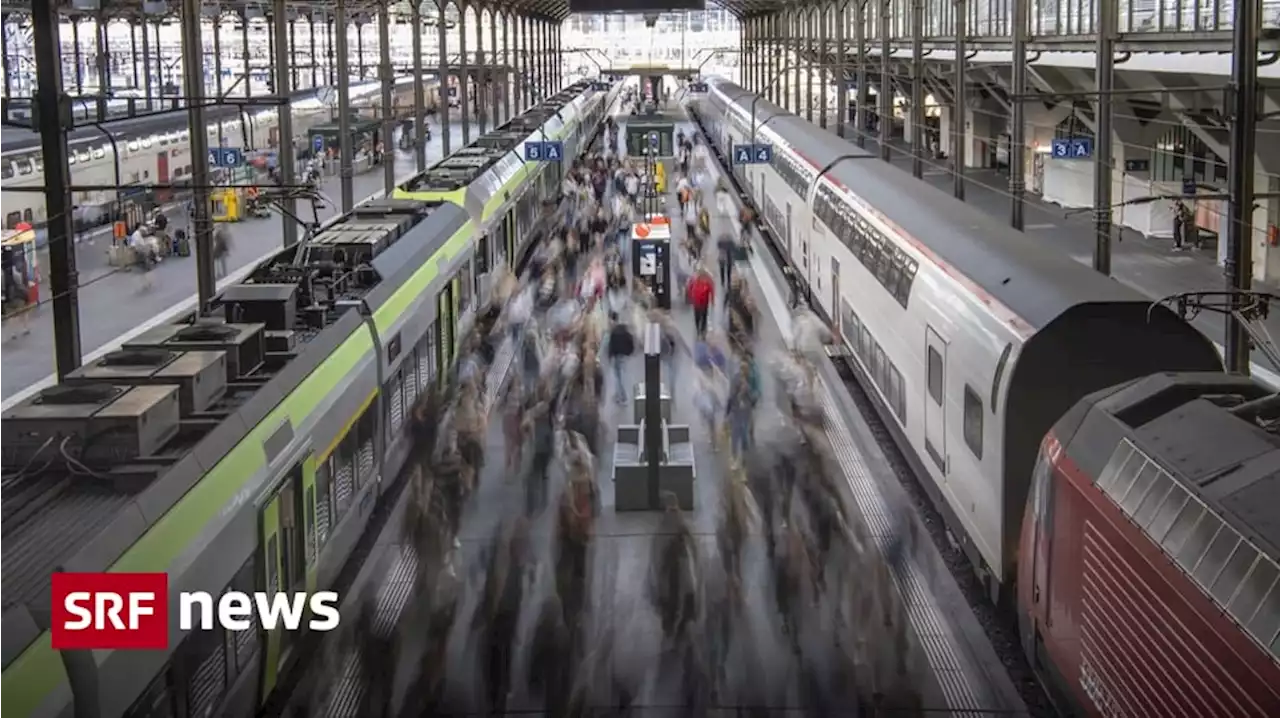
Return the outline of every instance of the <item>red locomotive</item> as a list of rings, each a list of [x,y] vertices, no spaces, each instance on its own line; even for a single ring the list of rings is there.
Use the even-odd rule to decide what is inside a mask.
[[[1276,548],[1280,540],[1280,398],[1246,379],[1219,374],[1159,374],[1089,395],[1059,421],[1043,443],[1023,524],[1019,560],[1018,603],[1024,652],[1061,709],[1072,715],[1141,717],[1234,718],[1280,716],[1280,587]]]

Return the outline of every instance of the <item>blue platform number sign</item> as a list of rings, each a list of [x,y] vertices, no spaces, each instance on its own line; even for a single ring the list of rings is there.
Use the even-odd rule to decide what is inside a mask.
[[[748,164],[767,164],[772,161],[773,149],[772,144],[763,143],[759,144],[742,144],[733,146],[733,164],[743,165]]]
[[[689,84],[689,92],[694,93],[708,93],[708,83],[695,81]]]
[[[325,143],[323,135],[314,135],[312,138],[312,146],[315,153],[322,153],[325,149]]]
[[[241,166],[244,160],[243,153],[239,148],[221,147],[209,149],[209,155],[210,165],[214,167],[227,168],[235,168]]]
[[[1090,159],[1093,154],[1093,138],[1055,138],[1051,144],[1051,154],[1056,159]]]
[[[655,149],[659,147],[660,142],[659,133],[657,132],[649,132],[648,139],[650,147]]]
[[[559,141],[549,141],[545,142],[526,142],[524,152],[525,161],[530,162],[538,162],[542,161],[559,162],[563,160],[564,152],[563,143]]]
[[[1196,196],[1198,187],[1196,180],[1192,178],[1184,178],[1182,181],[1182,196]]]

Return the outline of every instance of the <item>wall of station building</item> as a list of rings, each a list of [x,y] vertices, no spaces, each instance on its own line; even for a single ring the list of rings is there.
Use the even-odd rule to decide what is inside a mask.
[[[641,13],[573,14],[563,25],[563,38],[565,47],[590,48],[589,54],[604,66],[627,67],[634,65],[667,66],[675,68],[695,67],[705,62],[703,74],[723,76],[738,82],[739,74],[740,23],[729,11],[713,2],[708,2],[704,11],[661,12],[653,28],[648,27]],[[593,73],[598,70],[585,53],[576,57],[567,54],[565,61],[573,64],[571,73],[580,74]]]
[[[1176,205],[1189,205],[1204,238],[1226,240],[1226,201],[1209,197],[1227,193],[1228,134],[1224,128],[1204,127],[1160,106],[1155,113],[1130,109],[1126,101],[1117,99],[1113,113],[1113,183],[1113,222],[1148,237],[1172,242]],[[1069,209],[1087,209],[1093,206],[1094,162],[1054,159],[1050,153],[1054,138],[1093,137],[1093,121],[1068,104],[1049,107],[1031,102],[1025,108],[1027,121],[1024,175],[1028,190],[1052,204]],[[1007,168],[1011,135],[1007,107],[993,99],[977,99],[963,112],[966,166],[973,169]],[[1230,28],[1229,10],[1224,23],[1220,5],[1203,0],[1170,0],[1166,13],[1153,12],[1152,2],[1121,2],[1121,23],[1137,31]],[[825,113],[829,127],[839,120],[851,124],[851,111],[836,108],[836,73],[824,73],[789,48],[769,66],[793,68],[779,75],[774,87],[787,87],[792,98],[799,87],[800,108],[807,108],[810,67],[814,67],[814,120]],[[1280,280],[1280,200],[1264,197],[1256,199],[1252,233],[1254,275],[1257,280]],[[1053,4],[1033,1],[1032,35],[1089,34],[1094,22],[1076,0]],[[1259,126],[1254,173],[1256,193],[1280,192],[1280,144],[1269,141],[1280,134],[1280,122],[1268,121]],[[821,8],[780,21],[780,32],[802,46],[823,34],[834,41],[838,16],[831,10]],[[931,96],[926,98],[926,151],[950,157],[953,108],[936,103]],[[970,0],[969,30],[988,36],[1007,36],[1006,0]],[[945,37],[954,30],[953,3],[926,1],[926,37]],[[890,36],[911,37],[907,2],[890,3]],[[870,41],[880,36],[879,7],[868,3],[865,36]],[[894,99],[896,121],[903,126],[903,139],[909,144],[912,134],[903,96]],[[1263,26],[1280,27],[1280,0],[1264,0]],[[844,38],[855,38],[855,12],[845,12]],[[1184,179],[1195,181],[1199,198],[1183,197]],[[1205,87],[1222,84],[1225,77],[1197,76]],[[1122,203],[1153,196],[1176,198],[1126,205]],[[1225,261],[1226,241],[1217,241],[1218,262]],[[877,108],[876,87],[868,87],[869,107]],[[877,57],[872,59],[871,75],[879,72]],[[994,176],[988,184],[1008,181]],[[849,102],[856,96],[850,83]],[[1185,73],[1176,83],[1186,85]]]

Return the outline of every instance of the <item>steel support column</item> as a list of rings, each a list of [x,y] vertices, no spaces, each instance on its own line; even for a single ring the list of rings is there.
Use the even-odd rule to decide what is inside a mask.
[[[1026,91],[1026,60],[1028,36],[1028,22],[1027,7],[1025,3],[1014,3],[1013,11],[1012,38],[1011,103],[1012,103],[1009,188],[1011,199],[1011,226],[1020,231],[1024,229],[1024,210],[1026,155],[1026,120],[1024,98]]]
[[[320,87],[319,74],[321,65],[317,50],[316,33],[316,11],[312,10],[308,15],[308,21],[309,43],[311,67],[312,87]]]
[[[390,16],[389,3],[380,3],[378,9],[379,61],[379,72],[382,85],[381,93],[382,119],[381,143],[383,150],[381,156],[384,173],[384,186],[387,196],[392,195],[396,182],[395,158],[396,154],[394,139],[395,115],[393,91],[395,80],[395,76],[391,61],[390,41]]]
[[[854,139],[859,147],[865,147],[868,116],[866,107],[868,78],[866,50],[866,26],[867,16],[866,11],[868,0],[853,0],[855,9],[855,92],[853,122]]]
[[[818,37],[819,51],[819,84],[821,88],[819,110],[819,127],[824,129],[828,128],[829,102],[829,91],[832,75],[831,64],[828,60],[828,45],[830,38],[830,28],[833,16],[839,17],[839,3],[833,1],[829,5],[824,4],[816,11],[819,15]]]
[[[201,0],[183,0],[180,24],[184,75],[184,94],[186,98],[192,163],[191,182],[193,191],[192,208],[192,226],[195,242],[198,304],[196,309],[201,313],[206,311],[216,291],[216,279],[214,261],[212,254],[212,222],[210,216],[210,168],[205,101],[205,81],[204,77],[201,8]]]
[[[911,13],[912,57],[912,79],[910,115],[911,121],[911,136],[908,138],[912,146],[912,173],[915,178],[922,180],[925,148],[924,136],[924,100],[925,96],[924,83],[923,26],[924,0],[912,0]]]
[[[57,0],[33,0],[32,11],[35,68],[36,72],[35,105],[39,124],[44,173],[50,289],[53,314],[55,371],[60,380],[80,366],[82,357],[78,307],[78,275],[75,250],[66,134],[71,128],[71,115],[64,101],[59,31],[60,21]]]
[[[287,101],[294,88],[294,65],[290,60],[290,37],[293,24],[289,17],[288,0],[274,0],[275,68],[275,93],[284,103],[278,106],[279,125],[277,155],[277,164],[281,181],[286,184],[293,184],[297,175],[295,167],[296,152],[292,122],[292,105]],[[290,192],[286,192],[280,201],[283,212],[281,216],[283,245],[287,247],[298,243],[298,233],[296,203]]]
[[[467,13],[465,5],[459,4],[458,37],[459,46],[458,87],[462,134],[462,143],[464,147],[470,144],[471,124],[470,110],[471,64],[467,55],[467,44],[466,40],[467,28],[466,17]]]
[[[814,123],[814,80],[817,57],[816,44],[816,24],[819,12],[819,8],[815,6],[802,11],[803,21],[803,46],[808,57],[803,66],[805,75],[805,117],[808,122]]]
[[[246,99],[252,97],[251,76],[250,70],[251,64],[248,9],[247,7],[241,12],[242,22],[242,31],[241,35],[243,62],[242,70],[243,74],[244,95]],[[203,88],[203,71],[200,80]],[[197,23],[200,23],[200,17],[197,13]],[[198,51],[203,52],[203,48],[201,45]]]
[[[891,0],[881,0],[880,25],[880,82],[878,88],[878,134],[880,154],[883,161],[891,162],[891,150],[890,141],[892,136],[893,118],[893,101],[895,93],[891,76],[890,65],[893,6]]]
[[[950,155],[953,175],[953,196],[963,201],[965,197],[965,173],[966,153],[965,130],[967,107],[967,37],[968,33],[967,20],[967,0],[955,0],[955,73],[951,125],[950,129],[951,141]],[[1015,153],[1011,145],[1011,166],[1013,165]],[[1025,68],[1025,45],[1023,45],[1023,65]]]
[[[1112,202],[1112,160],[1113,154],[1112,119],[1112,93],[1114,77],[1114,46],[1117,11],[1116,0],[1098,0],[1096,6],[1098,10],[1096,21],[1096,61],[1095,78],[1098,95],[1096,109],[1094,205],[1096,233],[1093,266],[1096,271],[1107,275],[1111,274]]]
[[[346,214],[354,207],[354,191],[353,150],[351,132],[350,81],[350,71],[347,30],[349,17],[346,0],[336,0],[336,32],[334,37],[336,46],[339,128],[339,164],[341,195],[341,211]]]
[[[505,17],[500,11],[499,6],[495,4],[490,11],[490,45],[489,58],[492,71],[488,74],[490,99],[492,115],[492,122],[495,129],[503,123],[505,119],[500,109],[501,96],[499,93],[501,72],[498,70],[503,66],[498,49],[498,25],[500,16]]]
[[[502,98],[504,110],[504,122],[509,121],[513,116],[512,110],[513,94],[515,90],[512,80],[516,72],[515,56],[512,43],[516,34],[511,32],[511,23],[514,19],[510,13],[503,12],[502,34],[503,42],[503,71],[500,76],[502,81]]]
[[[805,83],[800,82],[800,68],[804,68],[804,59],[799,46],[804,39],[800,37],[803,32],[803,18],[800,8],[790,10],[789,14],[791,19],[787,24],[789,28],[787,34],[787,50],[791,51],[791,57],[785,59],[792,67],[787,73],[792,82],[790,104],[787,109],[798,115],[804,106],[800,101],[800,86]]]
[[[296,26],[297,14],[294,10],[291,15],[287,17],[287,37],[288,51],[287,55],[290,68],[290,82],[289,86],[291,89],[299,87],[301,83],[299,77],[300,74],[297,59],[297,49]]]
[[[413,27],[411,39],[414,87],[414,115],[415,123],[414,150],[416,171],[420,173],[426,170],[426,118],[423,55],[423,38],[424,28],[420,2],[411,2],[410,20]]]
[[[451,128],[449,94],[449,68],[447,55],[448,49],[447,43],[446,12],[448,0],[436,0],[438,13],[436,26],[438,33],[438,66],[439,88],[438,111],[442,149],[442,158],[451,155]]]
[[[833,5],[834,45],[836,66],[831,74],[836,86],[835,110],[836,134],[841,138],[846,138],[846,124],[848,120],[848,83],[845,47],[849,0],[834,0]]]
[[[1253,262],[1252,253],[1256,127],[1258,120],[1257,78],[1258,72],[1259,0],[1234,0],[1234,47],[1231,86],[1233,102],[1228,111],[1231,118],[1229,195],[1227,239],[1227,254],[1224,268],[1228,290],[1250,291],[1252,287]],[[1234,317],[1229,317],[1224,343],[1226,368],[1233,373],[1248,375],[1250,371],[1250,339],[1244,324]]]
[[[514,86],[513,91],[515,106],[513,114],[522,114],[527,106],[525,98],[526,72],[526,66],[528,50],[527,27],[527,18],[522,15],[516,15],[513,31],[513,56],[514,60],[513,77]]]
[[[783,28],[783,14],[780,10],[771,15],[770,22],[771,61],[768,70],[768,77],[778,76],[782,66],[783,50],[782,38]],[[781,79],[775,82],[766,84],[767,99],[780,107],[786,102],[782,99],[785,88],[785,82]]]
[[[488,69],[489,59],[485,54],[484,45],[484,26],[483,19],[487,11],[485,7],[479,5],[475,15],[476,62],[475,99],[478,128],[478,137],[486,132],[487,122]]]
[[[151,66],[150,35],[149,30],[151,22],[144,17],[141,21],[142,49],[142,55],[140,59],[143,65],[144,95],[148,109],[152,110],[155,96]]]
[[[110,57],[107,33],[107,21],[105,13],[99,12],[95,19],[95,47],[97,58],[98,87],[97,94],[97,110],[99,121],[106,121],[108,117],[108,99],[111,89]]]

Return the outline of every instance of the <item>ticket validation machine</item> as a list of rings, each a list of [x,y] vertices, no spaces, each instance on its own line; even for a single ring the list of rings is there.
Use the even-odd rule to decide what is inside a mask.
[[[658,307],[669,310],[671,306],[671,231],[668,219],[662,215],[650,216],[645,222],[633,224],[631,240],[632,272],[635,280],[643,283],[653,293]]]

